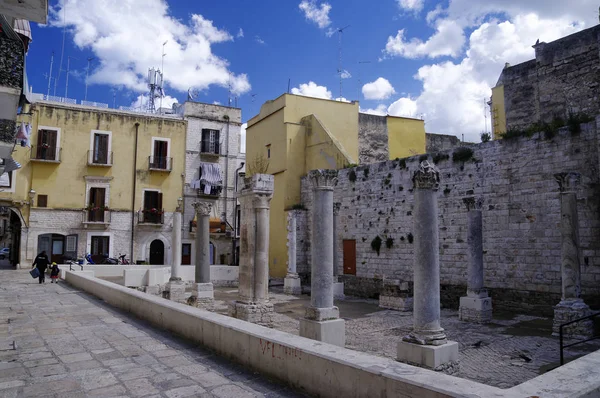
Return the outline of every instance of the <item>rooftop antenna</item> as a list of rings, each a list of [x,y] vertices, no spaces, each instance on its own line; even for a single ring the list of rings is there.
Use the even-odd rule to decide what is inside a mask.
[[[68,56],[68,63],[66,73],[66,79],[65,94],[65,98],[68,98],[68,86],[69,82],[70,66],[70,59],[74,59],[78,60],[78,58],[72,56]]]
[[[52,51],[50,66],[50,69],[48,77],[48,86],[47,95],[48,97],[50,96],[51,84],[52,78],[52,74],[54,55],[54,51]]]
[[[289,95],[290,91],[291,83],[291,78],[288,78],[288,87],[287,92]]]
[[[150,68],[148,72],[148,86],[149,90],[148,109],[149,113],[155,113],[156,109],[156,104],[155,99],[161,97],[162,99],[163,93],[163,76],[160,70],[154,68]]]
[[[484,129],[484,131],[487,135],[488,131],[487,113],[487,107],[486,100],[484,97],[483,101],[484,111],[485,124]]]
[[[60,75],[63,69],[62,69],[64,53],[65,44],[66,32],[66,8],[67,2],[63,2],[63,36],[61,53],[60,64],[58,70],[58,75],[56,79],[55,77],[54,92],[54,96],[56,96],[56,92],[58,83],[60,79]]]
[[[340,82],[340,93],[339,97],[342,98],[342,88],[343,82],[342,84],[343,79],[342,77],[343,73],[342,66],[342,41],[343,31],[349,27],[351,26],[349,25],[345,26],[345,27],[337,29],[339,42],[339,46],[338,51],[339,55],[338,66],[338,71]]]
[[[254,108],[255,98],[257,94],[251,94],[251,102],[252,104],[251,109],[252,107],[251,112],[254,113]]]
[[[372,62],[370,61],[359,61],[358,64],[359,64],[358,73],[358,94],[357,99],[360,99],[361,85],[362,85],[361,78],[361,70],[360,65],[363,64],[369,64]]]
[[[232,95],[231,88],[231,73],[229,73],[228,90],[228,106],[231,107],[232,102],[231,93]]]
[[[111,90],[113,94],[113,109],[116,109],[116,89],[113,87]]]
[[[88,85],[88,80],[90,68],[91,61],[94,60],[94,57],[89,57],[88,59],[87,57],[88,65],[86,73],[85,86],[85,90],[84,101],[87,101]]]
[[[163,43],[162,48],[162,52],[161,71],[161,90],[162,92],[162,82],[164,79],[164,58],[166,55],[164,51],[165,46],[168,42],[168,40],[167,40]],[[161,92],[159,112],[162,112],[162,100],[164,96],[164,93]]]

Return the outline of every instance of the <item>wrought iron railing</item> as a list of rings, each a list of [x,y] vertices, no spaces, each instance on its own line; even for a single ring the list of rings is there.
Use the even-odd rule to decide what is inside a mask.
[[[169,171],[169,173],[172,169],[172,158],[170,157],[165,157],[149,156],[149,170]]]
[[[85,208],[87,209],[83,209],[83,224],[111,224],[111,211],[106,209]]]
[[[88,150],[88,165],[93,166],[113,166],[113,152],[101,152],[94,150]]]
[[[164,224],[164,209],[143,209],[138,212],[138,224],[149,224],[160,225]]]
[[[580,322],[593,319],[596,317],[600,316],[600,312],[584,317],[576,319],[566,323],[560,325],[559,328],[560,350],[560,365],[562,366],[564,363],[564,349],[570,347],[588,342],[600,338],[600,334],[598,332],[598,328],[594,326],[594,333],[592,337],[572,343],[565,345],[563,341],[563,328],[569,325]]]
[[[203,155],[212,155],[219,156],[220,154],[220,143],[218,142],[211,143],[207,142],[201,142],[200,145],[200,154]]]
[[[200,184],[200,188],[197,189],[197,196],[220,196],[223,188],[222,186],[210,186],[209,190],[206,189],[206,185],[204,184]]]
[[[31,146],[31,160],[39,161],[54,162],[60,162],[61,152],[62,148],[58,148],[54,146],[41,145],[43,146]]]

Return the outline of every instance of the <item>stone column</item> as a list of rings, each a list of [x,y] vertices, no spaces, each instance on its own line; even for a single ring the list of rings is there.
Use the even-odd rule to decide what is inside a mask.
[[[313,224],[311,242],[311,301],[310,306],[306,308],[305,318],[300,318],[300,336],[309,338],[340,346],[345,346],[345,323],[343,319],[339,319],[339,309],[334,306],[333,285],[333,188],[337,181],[337,170],[314,170],[307,173],[313,187],[313,207],[312,218]]]
[[[555,174],[555,178],[559,184],[561,211],[561,264],[562,296],[559,304],[554,309],[553,334],[558,335],[561,324],[592,314],[590,308],[586,305],[581,297],[581,286],[579,240],[579,232],[576,191],[580,182],[580,173],[570,172]],[[592,337],[594,332],[592,320],[586,320],[569,325],[563,328],[563,335],[567,337]]]
[[[468,255],[468,268],[467,297],[460,297],[459,315],[459,319],[463,321],[478,323],[486,323],[492,321],[492,302],[484,286],[483,249],[483,221],[482,212],[483,198],[467,197],[462,200],[467,208],[467,216],[468,220],[467,231]]]
[[[453,373],[458,370],[458,343],[447,340],[444,330],[440,324],[440,278],[439,255],[438,206],[437,200],[439,183],[439,171],[427,161],[423,161],[413,177],[414,191],[414,219],[413,223],[415,250],[414,275],[414,298],[413,331],[398,344],[398,360],[435,370]]]
[[[297,272],[296,264],[297,232],[296,220],[299,212],[298,210],[290,210],[287,215],[288,225],[288,238],[287,242],[288,250],[288,265],[287,274],[284,280],[284,294],[297,295],[301,294],[301,282]]]
[[[214,298],[214,292],[210,277],[210,232],[209,219],[213,205],[211,202],[203,201],[192,203],[195,210],[197,219],[195,261],[195,278],[192,287],[192,294],[189,304],[211,310]]]
[[[341,203],[338,202],[333,204],[333,293],[335,299],[345,299],[344,290],[344,283],[339,281],[338,261],[339,261],[338,251],[339,245],[339,234],[338,230],[339,224],[339,212],[341,208]]]
[[[272,198],[274,186],[274,176],[265,174],[256,174],[244,180],[244,186],[239,197],[242,215],[240,237],[239,293],[239,299],[230,305],[229,312],[233,317],[266,326],[271,327],[273,320],[273,304],[269,302],[268,292],[269,274],[269,206]]]
[[[181,238],[182,216],[179,207],[173,214],[172,246],[173,259],[171,269],[171,276],[167,284],[163,293],[164,297],[173,301],[180,302],[185,302],[185,285],[180,276],[181,256],[181,249],[182,247]]]

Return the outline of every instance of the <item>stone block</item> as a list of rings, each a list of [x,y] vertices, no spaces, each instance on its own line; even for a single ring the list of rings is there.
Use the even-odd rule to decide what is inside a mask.
[[[459,347],[457,342],[449,341],[445,344],[437,346],[416,344],[402,341],[397,345],[397,360],[401,362],[449,374],[457,373],[459,369],[458,360]]]
[[[212,283],[194,283],[192,286],[192,291],[191,296],[200,299],[214,299],[214,291]]]
[[[166,284],[164,290],[163,297],[169,300],[181,303],[186,303],[185,290],[185,284],[182,282],[173,281]]]
[[[229,315],[232,317],[259,325],[269,327],[273,327],[273,319],[274,307],[272,303],[245,303],[237,301],[231,303],[229,309]]]
[[[460,297],[459,316],[459,320],[468,322],[479,323],[489,323],[492,319],[492,300],[490,297],[482,298],[470,297]]]
[[[390,309],[404,312],[408,312],[413,311],[413,297],[406,296],[404,297],[395,296],[379,295],[379,307],[382,308]]]
[[[323,321],[317,321],[304,318],[299,319],[299,332],[300,336],[338,346],[343,347],[345,346],[345,321],[342,319],[335,319]]]
[[[301,286],[301,282],[300,278],[296,277],[286,277],[284,280],[284,293],[290,295],[300,295],[302,292]]]
[[[312,307],[310,306],[306,308],[305,318],[317,321],[323,321],[335,319],[339,318],[339,311],[338,307],[322,308]]]
[[[584,303],[582,299],[567,299],[562,301],[554,307],[553,336],[559,336],[560,332],[560,325],[592,314],[592,312],[587,304]],[[568,325],[563,328],[563,336],[567,338],[575,338],[580,339],[594,337],[594,325],[592,320],[588,319]]]
[[[161,295],[161,288],[159,285],[155,285],[153,286],[145,286],[144,288],[144,292],[148,294],[155,295]]]
[[[344,283],[342,282],[334,282],[333,285],[333,291],[334,299],[341,300],[345,299],[344,288]]]

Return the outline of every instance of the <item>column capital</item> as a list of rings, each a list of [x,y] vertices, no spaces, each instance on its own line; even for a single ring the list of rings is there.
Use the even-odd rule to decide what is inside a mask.
[[[309,171],[308,176],[310,180],[313,189],[326,190],[333,190],[334,186],[337,185],[337,177],[338,173],[337,170],[321,169]]]
[[[553,174],[559,186],[560,193],[567,193],[576,191],[580,183],[581,177],[581,173],[571,172],[565,172],[561,173]]]
[[[194,207],[195,211],[198,216],[207,216],[211,214],[213,204],[208,202],[193,202],[192,205]]]
[[[414,188],[419,189],[428,189],[437,190],[439,187],[440,178],[438,169],[432,164],[426,160],[420,163],[419,169],[415,172],[413,176],[413,180]]]
[[[463,198],[463,202],[467,208],[467,211],[476,210],[481,211],[483,206],[484,199],[481,197],[470,196],[468,197]]]
[[[339,212],[341,208],[341,203],[339,202],[337,202],[333,204],[333,212],[334,216],[340,215],[339,214]]]
[[[253,198],[253,205],[255,209],[269,209],[271,198],[272,200],[272,195],[270,194],[255,194]]]
[[[250,177],[244,178],[243,186],[241,191],[240,196],[244,196],[254,194],[258,194],[271,195],[274,190],[274,176],[267,174],[255,174]]]

